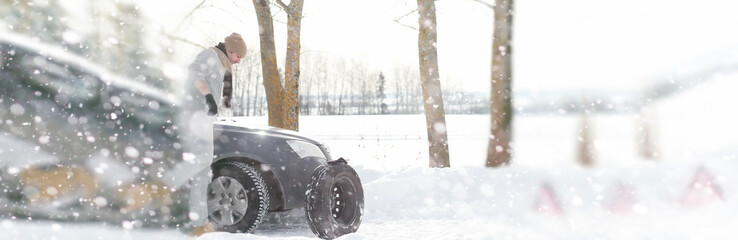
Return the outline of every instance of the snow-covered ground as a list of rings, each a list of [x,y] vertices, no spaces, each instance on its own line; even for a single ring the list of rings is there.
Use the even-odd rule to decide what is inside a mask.
[[[736,154],[738,142],[736,122],[738,115],[726,106],[738,100],[730,91],[738,88],[726,75],[653,105],[652,116],[658,159],[646,160],[637,155],[639,116],[619,115],[597,115],[590,120],[596,153],[594,168],[579,167],[575,160],[580,118],[575,115],[518,116],[515,121],[515,160],[511,166],[498,169],[484,169],[489,117],[474,115],[447,115],[452,168],[428,169],[424,122],[422,115],[360,116],[310,116],[301,118],[301,132],[323,139],[331,148],[334,157],[344,157],[357,169],[365,189],[365,214],[359,231],[340,239],[734,239],[738,231],[732,224],[738,211],[738,194]],[[0,239],[181,239],[185,235],[174,229],[152,230],[90,223],[78,224],[19,219],[1,219],[0,224]],[[209,233],[198,238],[203,240],[272,239],[314,239],[301,210],[272,215],[254,234]],[[257,124],[266,123],[265,117],[242,119]]]

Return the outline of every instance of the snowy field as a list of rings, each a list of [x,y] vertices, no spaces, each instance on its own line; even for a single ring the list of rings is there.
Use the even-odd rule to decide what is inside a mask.
[[[301,118],[301,132],[323,139],[330,147],[334,157],[345,157],[357,170],[363,183],[366,197],[364,218],[359,231],[339,239],[736,239],[738,229],[733,226],[738,210],[738,189],[736,156],[738,143],[737,128],[738,114],[722,106],[738,102],[731,90],[738,89],[738,85],[727,78],[718,78],[653,106],[658,159],[646,160],[637,154],[639,117],[632,115],[595,115],[591,121],[596,152],[594,167],[586,168],[575,165],[576,146],[580,119],[578,115],[542,115],[518,116],[515,120],[515,160],[511,166],[499,169],[484,169],[489,116],[467,115],[447,115],[452,168],[429,170],[423,115],[362,116],[310,116]],[[0,224],[0,239],[181,239],[186,236],[174,229],[153,230],[88,223],[83,224],[1,219]],[[209,233],[198,238],[203,240],[272,239],[315,239],[300,210],[272,215],[254,234]],[[264,124],[267,118],[243,118],[253,124]]]

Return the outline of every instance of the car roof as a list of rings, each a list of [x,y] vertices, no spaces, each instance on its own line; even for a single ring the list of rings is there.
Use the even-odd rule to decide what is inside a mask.
[[[178,99],[171,93],[166,92],[136,81],[117,75],[102,67],[72,52],[70,52],[59,47],[44,43],[37,39],[15,33],[0,30],[0,42],[14,46],[18,46],[38,53],[51,59],[57,60],[66,64],[71,65],[96,75],[107,85],[113,85],[132,91],[130,92],[139,93],[157,100],[173,104],[178,104]]]

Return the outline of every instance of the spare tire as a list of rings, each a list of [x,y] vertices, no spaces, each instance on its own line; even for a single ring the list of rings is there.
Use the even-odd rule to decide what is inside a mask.
[[[313,174],[306,193],[306,216],[311,229],[318,237],[325,239],[332,239],[350,233],[356,232],[360,226],[364,205],[364,200],[363,189],[358,175],[353,168],[346,164],[345,161],[338,161],[318,168]]]

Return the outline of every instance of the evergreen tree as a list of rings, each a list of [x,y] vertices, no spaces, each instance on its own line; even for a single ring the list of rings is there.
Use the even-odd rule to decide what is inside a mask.
[[[8,27],[12,31],[32,37],[35,37],[42,41],[50,44],[59,45],[63,48],[67,49],[76,53],[83,54],[85,50],[76,39],[69,38],[65,40],[64,35],[70,28],[68,25],[67,13],[65,9],[61,7],[58,0],[34,1],[22,1],[2,0],[0,3],[0,14],[2,14],[2,20]]]
[[[387,82],[384,78],[384,73],[383,75],[380,71],[379,76],[379,82],[377,82],[377,99],[379,103],[378,105],[379,109],[379,114],[386,114],[390,111],[389,110],[386,103],[384,103],[384,99],[388,96],[384,94],[384,86]]]
[[[163,81],[163,74],[156,68],[151,66],[151,61],[152,57],[148,50],[148,45],[143,37],[146,36],[146,26],[137,6],[123,2],[117,2],[115,5],[116,13],[110,15],[110,19],[112,34],[112,41],[117,42],[116,46],[109,55],[110,61],[109,67],[115,71],[121,74],[155,87],[162,88],[168,88],[167,81]]]
[[[385,98],[386,98],[385,91],[385,85],[386,81],[384,75],[380,72],[378,80],[377,89],[378,110],[378,113],[382,114],[386,114],[388,111],[387,106],[384,102]]]

